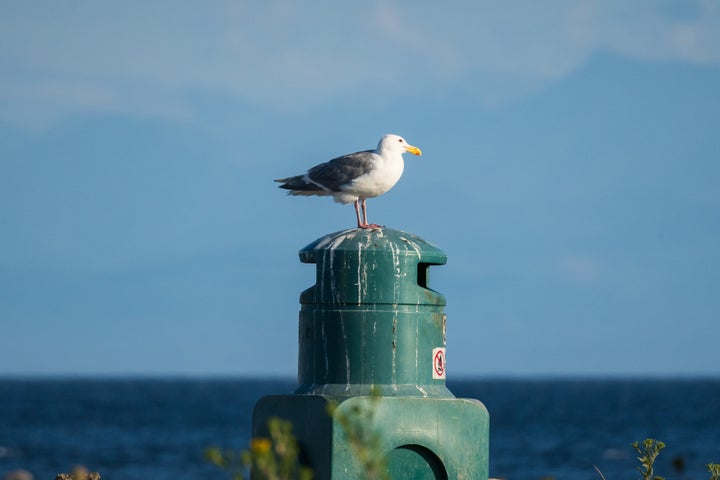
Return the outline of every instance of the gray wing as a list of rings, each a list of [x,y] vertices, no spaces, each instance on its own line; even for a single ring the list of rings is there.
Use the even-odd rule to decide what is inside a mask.
[[[340,187],[365,174],[372,170],[373,164],[373,152],[369,150],[337,157],[327,162],[316,166],[308,171],[308,175],[312,181],[316,182],[333,191],[339,191]]]
[[[280,188],[303,191],[327,191],[335,192],[340,191],[340,187],[369,172],[373,166],[373,151],[369,150],[337,157],[310,169],[306,174],[275,181],[285,182]]]

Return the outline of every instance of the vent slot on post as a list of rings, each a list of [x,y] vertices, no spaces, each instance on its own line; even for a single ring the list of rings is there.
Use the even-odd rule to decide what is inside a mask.
[[[418,263],[417,270],[417,282],[420,287],[427,289],[429,289],[428,283],[429,281],[429,271],[430,263],[424,263],[420,262],[422,263]]]

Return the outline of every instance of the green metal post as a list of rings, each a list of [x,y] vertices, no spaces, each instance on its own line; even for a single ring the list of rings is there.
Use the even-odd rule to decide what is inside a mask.
[[[291,421],[306,462],[314,471],[316,480],[365,479],[366,473],[347,437],[345,421],[360,412],[370,412],[365,426],[376,434],[391,479],[462,479],[487,480],[489,415],[482,403],[473,399],[456,399],[446,386],[444,295],[429,289],[429,267],[446,263],[446,255],[438,248],[412,234],[386,228],[369,230],[353,229],[326,235],[299,251],[301,262],[317,264],[316,284],[300,295],[298,389],[291,395],[265,397],[257,403],[253,416],[253,436],[265,436],[267,420],[275,416]],[[337,406],[328,412],[328,404]]]

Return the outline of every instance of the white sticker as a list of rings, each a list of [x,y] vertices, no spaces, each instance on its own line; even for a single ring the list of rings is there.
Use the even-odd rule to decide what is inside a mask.
[[[446,348],[433,348],[433,379],[446,379]]]

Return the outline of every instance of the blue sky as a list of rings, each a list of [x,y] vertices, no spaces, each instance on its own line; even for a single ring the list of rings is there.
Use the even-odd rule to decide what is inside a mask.
[[[449,375],[719,375],[720,327],[720,1],[592,1],[567,2],[413,2],[315,2],[311,8],[292,2],[0,2],[0,374],[294,375],[296,370],[298,294],[314,282],[313,268],[298,262],[297,250],[324,234],[354,226],[354,210],[323,198],[288,198],[271,182],[341,154],[374,147],[381,134],[398,132],[423,150],[423,157],[406,159],[405,176],[386,196],[368,201],[370,220],[419,235],[447,251],[448,265],[433,268],[431,286],[447,296]]]

